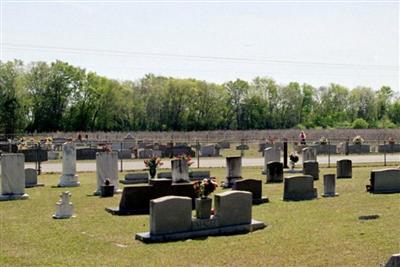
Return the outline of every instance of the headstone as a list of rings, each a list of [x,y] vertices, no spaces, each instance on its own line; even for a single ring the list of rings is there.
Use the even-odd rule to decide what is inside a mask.
[[[243,191],[247,191],[252,193],[252,203],[258,205],[256,204],[260,204],[265,203],[269,201],[268,198],[262,196],[262,182],[261,180],[251,179],[246,179],[242,180],[236,180],[232,187],[232,190]]]
[[[22,199],[27,199],[29,196],[25,192],[25,182],[24,159],[24,155],[20,153],[8,154],[6,153],[1,155],[1,190],[0,201]]]
[[[231,190],[233,191],[222,192],[224,193],[215,194],[215,217],[217,217],[219,221],[220,226],[236,225],[245,224],[251,224],[252,208],[252,196],[250,192]]]
[[[370,179],[370,185],[367,185],[367,191],[373,193],[400,193],[400,168],[391,168],[393,169],[374,170],[371,172]]]
[[[192,218],[192,201],[189,197],[169,196],[158,198],[150,201],[150,235],[159,235],[189,231],[191,230]]]
[[[308,175],[302,175],[296,176],[288,177],[284,179],[284,191],[283,200],[295,200],[293,201],[302,200],[309,200],[313,199],[317,197],[317,190],[314,186],[314,180],[312,176]]]
[[[352,161],[348,159],[345,159],[337,161],[337,165],[336,166],[337,172],[336,174],[338,179],[343,178],[352,178]]]
[[[353,154],[360,154],[369,153],[370,151],[370,146],[365,144],[352,144],[348,146],[348,153]]]
[[[101,152],[101,149],[89,148],[80,148],[76,149],[76,160],[92,160],[96,159],[96,154],[97,152]]]
[[[197,197],[193,187],[192,183],[185,183],[173,184],[171,179],[165,179],[159,178],[157,179],[149,179],[149,184],[143,185],[137,185],[127,186],[123,188],[123,190],[119,205],[119,207],[113,208],[115,207],[106,208],[106,212],[107,211],[114,215],[146,214],[150,213],[149,212],[149,206],[150,200],[170,195],[179,196],[189,197],[192,201],[192,207],[194,208],[195,199]]]
[[[144,183],[148,183],[149,181],[149,174],[146,172],[142,172],[138,173],[127,173],[124,180],[120,180],[121,183],[124,184],[133,184]]]
[[[48,159],[48,157],[47,150],[41,149],[42,148],[37,149],[35,148],[31,148],[29,149],[23,149],[18,151],[18,153],[23,153],[25,162],[36,162],[41,161],[39,162],[47,161]]]
[[[241,234],[265,228],[265,224],[251,219],[251,193],[242,191],[231,191],[215,195],[215,215],[204,219],[196,218],[192,218],[191,199],[174,196],[169,196],[155,199],[150,202],[150,232],[136,234],[135,238],[147,243],[154,242],[162,242],[178,240],[184,240],[190,238],[195,238],[212,235],[218,235]]]
[[[395,153],[400,152],[400,144],[386,144],[382,145],[379,145],[378,148],[378,152],[381,153]]]
[[[269,147],[264,150],[264,172],[266,172],[267,168],[267,164],[270,162],[280,162],[280,149],[276,147]]]
[[[330,144],[319,144],[314,146],[316,150],[317,154],[335,154],[337,153],[337,149],[336,145]]]
[[[400,267],[400,253],[396,254],[393,254],[388,261],[385,266],[386,267]]]
[[[316,149],[311,147],[306,147],[302,149],[302,162],[313,160],[313,161],[317,161],[317,156]]]
[[[223,140],[219,142],[218,141],[218,145],[223,149],[229,149],[230,147],[230,143],[229,141],[225,141]]]
[[[161,178],[172,179],[172,173],[170,172],[160,172],[158,173],[157,174],[157,178]]]
[[[67,219],[72,217],[73,215],[73,205],[70,201],[71,194],[69,193],[71,192],[65,191],[67,192],[62,192],[60,196],[60,200],[56,203],[56,212],[53,216],[54,219]]]
[[[131,159],[132,157],[132,153],[130,149],[122,149],[117,150],[118,152],[118,158],[121,159]]]
[[[266,183],[279,183],[283,181],[283,163],[279,162],[271,162],[271,161],[267,164],[266,177]]]
[[[138,151],[138,158],[143,159],[145,159],[153,157],[153,150],[151,149],[143,148],[139,148]]]
[[[100,194],[100,186],[104,185],[104,181],[108,178],[110,181],[110,185],[114,185],[114,190],[116,194],[122,191],[118,189],[118,156],[117,152],[101,152],[97,153],[96,158],[96,164],[97,186],[97,190],[94,195]]]
[[[54,160],[59,159],[59,155],[60,156],[58,152],[56,151],[47,151],[48,159],[49,160]]]
[[[76,151],[75,144],[72,142],[66,142],[63,146],[62,172],[58,186],[61,187],[70,187],[79,186],[80,184],[78,181],[78,175],[76,175]]]
[[[175,183],[182,182],[190,182],[189,175],[189,169],[187,161],[182,159],[177,159],[175,160],[171,160],[172,177],[172,181]]]
[[[242,158],[240,157],[227,157],[226,160],[227,170],[227,174],[226,179],[222,186],[225,188],[231,188],[236,179],[237,180],[242,178]]]
[[[325,197],[334,197],[339,195],[336,192],[336,179],[335,174],[327,174],[323,176],[324,186],[324,192],[322,196]]]
[[[189,173],[189,177],[191,181],[195,181],[202,180],[206,178],[210,178],[210,171],[192,171],[190,172]]]
[[[39,186],[45,186],[42,184],[38,184],[37,179],[37,172],[36,170],[31,168],[27,168],[26,170],[25,168],[25,188],[29,188]]]
[[[133,148],[135,145],[135,139],[131,136],[133,135],[129,134],[124,138],[123,143],[123,149],[129,149],[129,150]]]
[[[218,148],[214,145],[203,145],[205,146],[201,146],[200,151],[200,155],[203,157],[218,157],[220,156],[219,151],[220,153],[219,148]]]
[[[312,160],[308,161],[305,161],[303,164],[303,174],[306,175],[311,175],[314,179],[315,180],[319,180],[319,165],[317,161],[313,161]]]

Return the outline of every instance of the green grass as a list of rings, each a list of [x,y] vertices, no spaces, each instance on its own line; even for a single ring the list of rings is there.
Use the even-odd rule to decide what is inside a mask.
[[[282,202],[283,184],[263,184],[263,194],[271,199],[269,203],[253,207],[253,218],[267,223],[268,227],[263,230],[243,235],[212,237],[196,240],[147,245],[133,239],[135,233],[149,231],[149,216],[113,216],[105,212],[103,208],[118,205],[120,196],[103,199],[87,195],[95,190],[95,173],[79,173],[81,186],[77,188],[69,188],[77,217],[67,220],[56,220],[52,219],[60,192],[67,189],[51,188],[58,183],[58,174],[41,175],[38,180],[47,186],[25,190],[30,196],[30,200],[0,202],[0,266],[206,266],[378,266],[386,261],[390,255],[400,251],[400,194],[374,195],[365,192],[365,186],[368,182],[370,170],[380,167],[353,167],[353,179],[337,180],[337,191],[341,196],[334,198],[320,198],[311,201],[289,202]],[[264,180],[260,168],[243,168],[244,177]],[[321,179],[315,183],[319,193],[323,192],[322,181],[322,174],[335,173],[335,168],[322,168]],[[357,220],[359,215],[379,214],[380,218],[376,220],[364,221]],[[213,168],[210,173],[222,180],[226,171],[222,168]]]

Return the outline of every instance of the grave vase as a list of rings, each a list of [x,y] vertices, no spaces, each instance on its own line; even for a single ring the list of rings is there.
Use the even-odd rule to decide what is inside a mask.
[[[151,168],[150,167],[149,172],[151,178],[155,178],[157,170],[155,169],[157,168]]]
[[[100,196],[103,197],[113,197],[114,193],[114,185],[102,185],[104,186],[100,186]]]
[[[211,215],[212,199],[208,197],[204,197],[199,198],[196,198],[195,202],[196,212],[196,218],[201,219],[209,219]]]

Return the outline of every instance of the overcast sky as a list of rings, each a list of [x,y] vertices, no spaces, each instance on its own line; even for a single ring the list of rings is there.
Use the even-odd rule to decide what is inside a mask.
[[[59,59],[112,78],[134,80],[148,73],[184,78],[189,77],[216,82],[223,82],[238,78],[250,80],[256,76],[268,76],[283,84],[293,81],[320,86],[338,83],[352,88],[359,85],[378,89],[385,84],[399,91],[399,2],[351,3],[340,2],[240,3],[187,3],[168,3],[78,2],[71,3],[17,2],[3,0],[1,18],[2,25],[1,60],[21,59],[26,62],[35,61],[52,61]]]

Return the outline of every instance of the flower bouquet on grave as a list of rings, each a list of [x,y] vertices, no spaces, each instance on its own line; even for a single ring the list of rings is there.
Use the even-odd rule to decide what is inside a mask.
[[[290,162],[290,166],[292,170],[294,169],[295,165],[299,160],[299,157],[297,153],[295,152],[297,151],[293,151],[289,156]]]
[[[110,145],[103,145],[101,149],[102,149],[103,152],[112,152],[112,149]]]
[[[184,154],[178,156],[174,159],[181,160],[182,160],[186,161],[188,166],[190,167],[194,162],[192,160],[191,156]]]
[[[194,190],[197,196],[196,203],[195,201],[196,211],[196,217],[199,219],[209,219],[211,215],[212,199],[208,197],[208,195],[215,191],[216,187],[218,187],[218,185],[214,178],[206,178],[201,181],[198,181],[193,184]]]
[[[389,137],[388,140],[389,145],[394,145],[395,143],[395,139],[393,137]]]
[[[360,145],[364,143],[364,139],[359,135],[358,135],[354,137],[352,141],[354,145]]]
[[[154,178],[156,174],[156,171],[158,167],[164,165],[159,157],[153,157],[151,158],[143,161],[145,165],[147,169],[148,167],[149,173],[151,178]]]
[[[327,145],[328,141],[328,139],[326,137],[322,136],[319,141],[320,145]]]

